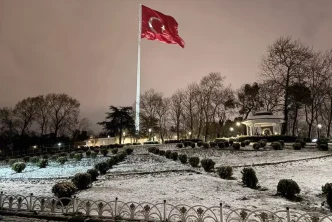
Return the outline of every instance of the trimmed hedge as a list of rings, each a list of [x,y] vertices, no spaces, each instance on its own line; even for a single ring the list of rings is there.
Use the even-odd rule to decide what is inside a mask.
[[[296,194],[299,194],[301,190],[300,189],[298,185],[294,180],[290,179],[283,179],[281,180],[280,180],[277,186],[277,193],[284,197],[285,197],[290,200],[293,200]]]
[[[12,164],[12,168],[16,173],[20,173],[25,169],[26,165],[24,162],[14,162],[16,163]]]
[[[200,157],[190,157],[189,160],[189,164],[193,167],[198,167],[200,159],[198,158]]]
[[[231,178],[233,175],[233,168],[230,166],[222,166],[218,168],[217,167],[217,172],[220,178],[225,179],[231,179]]]
[[[88,173],[77,173],[77,175],[76,173],[72,179],[73,184],[80,190],[88,188],[92,182],[91,177],[92,176]]]
[[[257,188],[258,180],[255,172],[253,168],[245,168],[241,171],[242,177],[242,181],[244,185],[252,189]]]
[[[56,197],[61,198],[71,198],[71,197],[77,190],[76,186],[71,182],[64,181],[66,182],[59,182],[55,184],[52,188],[52,192]]]
[[[270,136],[251,136],[239,137],[239,142],[246,140],[250,140],[252,142],[258,142],[258,141],[263,139],[267,141],[265,142],[273,142],[281,140],[285,141],[283,142],[291,143],[296,142],[294,141],[298,138],[294,136],[280,135],[272,135]]]
[[[202,161],[201,159],[201,164],[205,171],[209,172],[213,170],[215,165],[215,162],[211,159],[203,159]]]

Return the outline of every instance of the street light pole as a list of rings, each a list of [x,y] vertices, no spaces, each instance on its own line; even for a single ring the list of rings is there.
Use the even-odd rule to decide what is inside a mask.
[[[320,137],[320,131],[322,127],[322,125],[320,124],[317,125],[318,131],[318,140]]]
[[[151,141],[151,133],[152,129],[150,128],[148,129],[149,133],[149,141]]]
[[[232,127],[230,127],[231,137],[232,135],[233,130],[234,132],[234,128]]]

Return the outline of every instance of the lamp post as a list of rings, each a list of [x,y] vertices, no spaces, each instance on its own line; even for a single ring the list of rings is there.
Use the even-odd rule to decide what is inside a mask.
[[[123,144],[125,141],[125,137],[126,133],[124,131],[123,133]]]
[[[150,128],[148,129],[149,135],[149,141],[151,141],[151,133],[152,129]]]
[[[109,140],[110,136],[108,134],[108,146],[109,144]]]
[[[190,139],[191,139],[191,134],[192,134],[189,130],[188,134]]]
[[[318,140],[320,137],[320,131],[322,127],[322,125],[320,124],[317,125],[318,131]]]
[[[229,127],[231,128],[229,129],[231,133],[231,137],[232,135],[232,131],[233,133],[234,129],[233,127]]]
[[[242,136],[242,132],[240,132],[241,130],[240,129],[241,123],[240,122],[236,122],[237,130],[238,134],[239,133],[239,131]]]

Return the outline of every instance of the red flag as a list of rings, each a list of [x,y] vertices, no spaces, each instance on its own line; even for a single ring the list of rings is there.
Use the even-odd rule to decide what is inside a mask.
[[[168,15],[165,15],[160,12],[154,10],[142,5],[142,21],[141,38],[145,38],[149,40],[158,40],[165,43],[170,44],[179,44],[183,49],[185,44],[182,38],[178,34],[178,24],[176,20],[172,17]]]

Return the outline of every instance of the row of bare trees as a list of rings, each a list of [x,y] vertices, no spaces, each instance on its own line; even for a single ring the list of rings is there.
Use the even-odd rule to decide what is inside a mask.
[[[85,118],[81,120],[78,119],[80,111],[80,103],[75,99],[65,94],[56,94],[52,93],[45,96],[28,97],[18,102],[13,108],[5,107],[0,109],[0,135],[6,135],[21,136],[33,134],[42,136],[46,134],[51,134],[55,137],[60,136],[72,136],[75,130],[79,130],[81,131],[86,130],[89,126],[89,121]]]
[[[178,90],[169,98],[165,98],[162,93],[150,89],[141,95],[141,124],[142,132],[147,134],[148,129],[152,129],[163,140],[175,134],[177,139],[182,138],[210,138],[228,135],[227,120],[236,118],[240,120],[245,119],[251,114],[259,110],[270,111],[284,117],[283,134],[310,138],[317,135],[318,126],[322,126],[321,130],[327,138],[331,136],[332,113],[332,50],[324,52],[318,52],[299,41],[288,37],[280,37],[268,49],[262,60],[260,67],[261,72],[259,81],[244,85],[236,90],[224,84],[225,78],[219,73],[212,73],[202,78],[199,83],[192,83],[184,89]]]

